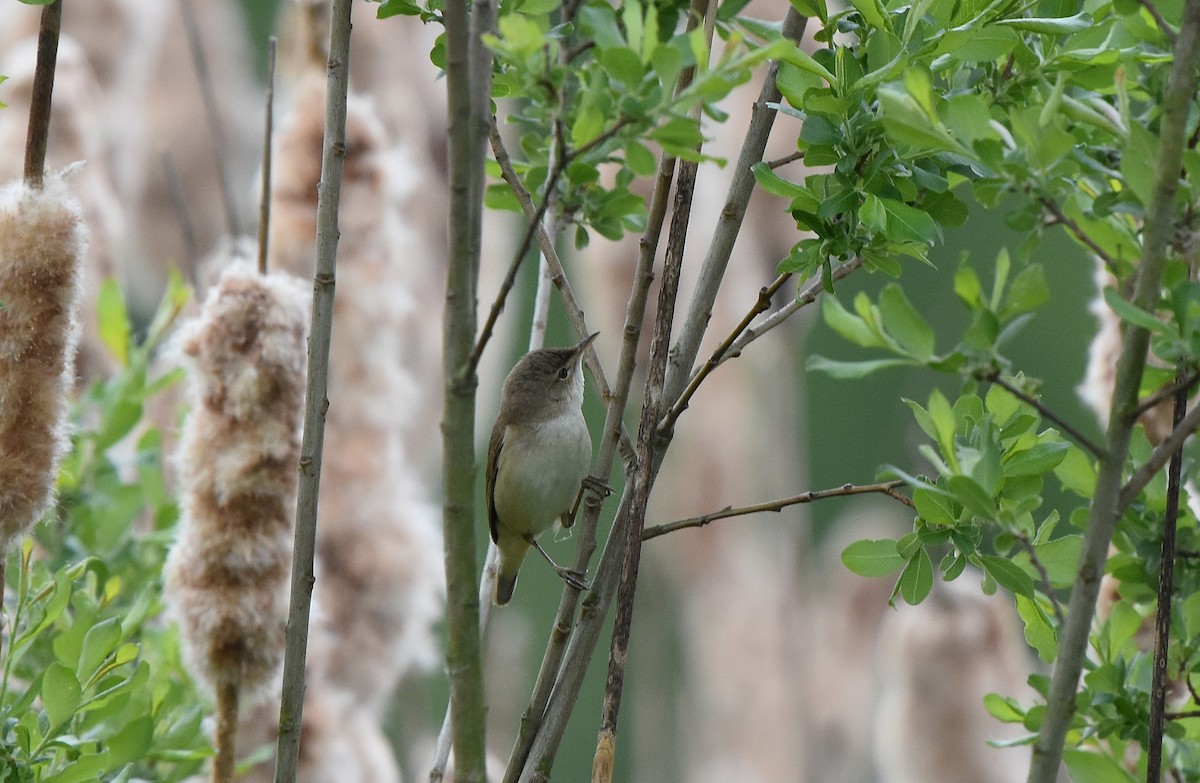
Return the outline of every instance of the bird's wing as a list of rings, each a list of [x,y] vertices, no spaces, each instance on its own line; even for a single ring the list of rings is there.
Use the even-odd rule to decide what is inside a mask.
[[[495,504],[495,486],[506,427],[498,424],[493,429],[489,443],[485,479],[488,522],[492,541],[498,543],[498,519]]]

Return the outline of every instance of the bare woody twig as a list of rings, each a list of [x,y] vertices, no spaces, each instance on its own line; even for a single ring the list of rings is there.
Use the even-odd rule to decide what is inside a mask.
[[[1027,783],[1054,783],[1058,776],[1065,742],[1075,708],[1076,696],[1107,553],[1121,511],[1119,501],[1127,496],[1128,484],[1123,490],[1121,482],[1134,422],[1127,414],[1135,408],[1149,345],[1149,332],[1131,324],[1126,328],[1118,361],[1105,450],[1100,462],[1080,559],[1064,625],[1060,632],[1057,658],[1046,700],[1046,710],[1034,745]],[[1195,96],[1197,61],[1200,56],[1200,0],[1187,0],[1163,99],[1153,191],[1144,222],[1141,256],[1135,274],[1132,304],[1152,311],[1159,297],[1169,244],[1176,228],[1175,200],[1190,108]],[[1182,424],[1168,440],[1181,434]]]
[[[344,161],[348,82],[351,0],[334,0],[331,20],[327,94],[321,176],[318,194],[316,252],[303,437],[302,441],[286,645],[274,783],[294,783],[298,767],[305,684],[305,667],[314,575],[317,504],[320,483],[327,398],[329,356],[332,325],[338,235],[338,210]]]
[[[1053,423],[1077,443],[1090,451],[1096,458],[1103,454],[1102,448],[1096,444],[1046,406],[1039,400],[1003,378],[997,371],[978,374],[979,379],[999,386],[1023,402],[1035,408],[1040,415]]]
[[[1130,415],[1135,418],[1156,407],[1166,400],[1173,398],[1180,389],[1190,391],[1200,377],[1200,373],[1191,372],[1157,391],[1140,402]]]
[[[676,420],[688,406],[691,398],[701,383],[719,364],[736,339],[747,329],[755,318],[770,307],[771,299],[791,276],[789,272],[778,276],[774,282],[761,288],[756,303],[731,333],[717,348],[706,362],[697,370],[692,375],[687,386],[659,424],[659,429],[665,431],[673,427]]]
[[[220,121],[217,102],[211,76],[200,35],[199,26],[190,0],[178,0],[187,40],[200,88],[214,150],[216,169],[228,230],[231,236],[241,235],[241,229],[223,156],[228,149]]]
[[[62,19],[62,0],[56,0],[43,8],[40,23],[37,53],[26,142],[24,165],[24,180],[30,188],[41,189],[44,177],[57,55]]]
[[[1158,445],[1144,464],[1134,471],[1125,485],[1121,489],[1117,505],[1118,513],[1123,513],[1154,476],[1162,469],[1180,448],[1185,440],[1200,426],[1200,405],[1188,412],[1167,438]]]
[[[718,361],[718,366],[728,360],[739,357],[747,346],[781,324],[801,309],[814,303],[823,291],[823,281],[818,277],[807,282],[797,293],[796,297],[762,320],[759,324],[746,328]],[[840,264],[832,270],[830,278],[834,282],[839,281],[863,266],[862,258],[856,257]]]
[[[1042,198],[1042,205],[1053,215],[1053,223],[1062,225],[1094,254],[1102,260],[1107,268],[1113,271],[1117,266],[1115,260],[1089,235],[1082,228],[1077,222],[1065,214],[1058,205],[1051,198]]]
[[[258,229],[258,269],[261,274],[266,274],[269,239],[273,122],[274,83],[277,49],[277,37],[271,36],[268,42],[268,62],[265,101],[262,177],[262,185],[260,199],[260,217]]]
[[[661,524],[646,528],[642,535],[643,542],[681,529],[702,527],[718,520],[763,512],[778,512],[795,505],[811,503],[823,499],[873,493],[885,495],[912,508],[913,501],[898,490],[907,483],[901,479],[893,481],[866,485],[845,484],[837,488],[822,490],[813,490],[787,498],[738,508],[728,507],[720,511]]]

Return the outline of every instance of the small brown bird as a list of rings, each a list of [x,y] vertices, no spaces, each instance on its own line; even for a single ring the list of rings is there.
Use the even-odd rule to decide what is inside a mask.
[[[534,538],[549,528],[557,518],[570,527],[572,508],[588,471],[592,452],[591,440],[582,412],[584,382],[580,360],[586,347],[598,336],[596,332],[572,347],[535,350],[522,357],[505,380],[499,413],[490,438],[486,469],[487,511],[491,537],[499,552],[498,574],[492,601],[499,606],[508,603],[514,591],[519,568],[530,546],[539,547]],[[578,584],[570,572],[551,563],[563,578]]]

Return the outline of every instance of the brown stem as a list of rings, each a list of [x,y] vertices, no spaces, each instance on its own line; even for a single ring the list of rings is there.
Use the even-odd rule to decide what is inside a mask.
[[[57,0],[43,7],[38,38],[38,45],[26,142],[24,166],[24,180],[29,187],[40,191],[43,184],[57,55],[62,19],[62,0]]]
[[[233,783],[235,774],[236,754],[236,740],[238,724],[239,698],[239,689],[236,683],[223,682],[218,685],[216,693],[216,753],[212,769],[212,783]]]
[[[1175,31],[1171,29],[1165,19],[1151,0],[1139,0],[1140,4],[1148,11],[1155,20],[1156,24],[1172,46],[1176,43],[1176,35]]]
[[[260,217],[258,229],[258,269],[261,274],[267,274],[268,258],[271,192],[272,152],[274,86],[277,46],[277,37],[271,36],[268,42],[268,62],[265,99],[264,131],[262,173],[262,186],[260,198]]]
[[[1122,513],[1156,474],[1173,456],[1180,448],[1182,444],[1200,425],[1200,405],[1188,412],[1167,438],[1158,445],[1144,464],[1135,471],[1120,491],[1117,504],[1117,513]]]
[[[217,179],[221,194],[228,230],[231,236],[240,236],[241,230],[223,157],[228,149],[219,117],[216,97],[196,17],[190,0],[178,0],[189,49],[200,88],[204,111],[214,149]]]
[[[887,482],[865,485],[845,484],[839,487],[825,490],[811,490],[798,495],[778,500],[736,508],[730,507],[708,514],[682,519],[645,528],[642,535],[643,542],[684,528],[699,528],[718,520],[763,512],[778,512],[791,506],[810,503],[823,499],[873,493],[884,494],[909,507],[914,507],[912,500],[897,490],[906,484],[902,479]]]
[[[689,160],[679,166],[653,335],[639,427],[630,511],[625,529],[612,532],[626,538],[616,597],[616,607],[597,745],[593,761],[593,783],[611,783],[617,730],[632,623],[645,517],[654,476],[653,469],[658,420],[664,404],[664,390],[673,324],[698,166]],[[711,47],[711,20],[717,6],[708,0],[693,0],[689,16],[689,27],[704,18]],[[680,79],[680,87],[685,90],[691,78],[690,74]]]

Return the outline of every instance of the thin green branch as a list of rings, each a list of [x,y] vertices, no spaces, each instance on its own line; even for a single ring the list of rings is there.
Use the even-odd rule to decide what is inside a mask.
[[[702,527],[719,520],[764,512],[779,512],[789,507],[835,497],[844,497],[865,494],[883,494],[911,508],[915,507],[913,501],[898,490],[907,483],[901,479],[887,482],[864,485],[845,484],[839,487],[823,490],[811,490],[798,495],[773,501],[736,508],[728,507],[719,511],[661,524],[645,528],[642,534],[643,542],[681,529]]]
[[[345,132],[347,109],[351,0],[335,0],[332,11],[321,178],[318,190],[316,258],[308,360],[308,374],[292,564],[290,595],[274,783],[294,783],[298,769],[305,687],[306,658],[313,585],[318,500],[322,463],[325,420],[329,403],[327,395],[330,344],[332,328],[338,237],[338,212],[345,155]]]
[[[443,519],[444,556],[447,587],[446,663],[450,681],[451,736],[458,783],[482,783],[486,780],[485,715],[480,627],[480,601],[476,585],[475,418],[477,379],[470,359],[477,322],[477,303],[491,63],[491,54],[480,38],[494,26],[495,6],[490,0],[476,0],[470,8],[466,2],[448,2],[443,10],[446,40],[446,76],[449,117],[449,252],[443,321],[444,410],[442,424],[444,462],[443,475],[444,498]]]

